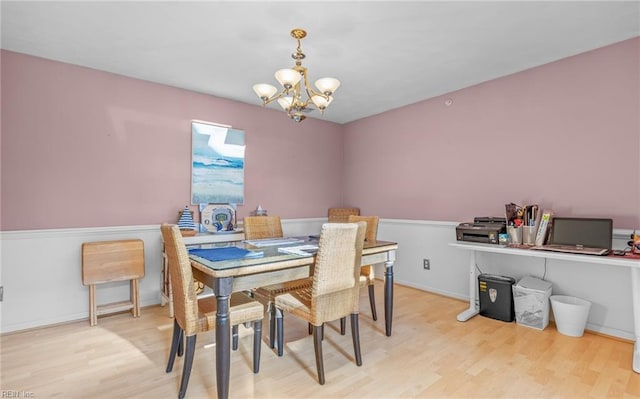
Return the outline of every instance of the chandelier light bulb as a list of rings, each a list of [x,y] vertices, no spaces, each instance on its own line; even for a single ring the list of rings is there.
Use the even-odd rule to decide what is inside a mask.
[[[285,97],[278,99],[278,102],[282,108],[286,111],[287,111],[290,109],[292,102],[293,98],[291,97]]]
[[[255,84],[253,87],[254,92],[264,101],[266,101],[270,98],[277,92],[277,88],[274,86],[267,84],[262,83],[260,84]]]
[[[275,77],[281,85],[287,89],[289,89],[293,87],[301,80],[302,76],[299,72],[292,69],[282,69],[275,72]]]
[[[315,86],[317,87],[320,92],[328,96],[332,95],[337,90],[340,85],[340,81],[337,79],[327,77],[329,78],[323,78],[319,79],[315,82]]]
[[[324,111],[333,100],[333,97],[328,97],[328,99],[322,96],[318,95],[314,95],[311,99],[312,101],[316,106],[319,110]]]

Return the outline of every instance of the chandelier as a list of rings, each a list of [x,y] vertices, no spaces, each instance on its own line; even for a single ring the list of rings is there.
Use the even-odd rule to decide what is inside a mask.
[[[296,122],[300,122],[306,118],[305,113],[313,112],[314,106],[322,115],[333,99],[332,95],[340,85],[340,81],[334,78],[319,78],[315,83],[317,91],[310,87],[308,80],[307,69],[301,65],[305,55],[300,48],[300,41],[308,34],[302,29],[292,29],[291,36],[298,41],[296,52],[291,55],[295,62],[295,66],[290,69],[281,69],[275,72],[275,77],[283,88],[280,92],[273,85],[261,83],[254,85],[253,89],[265,106],[276,100],[285,111],[290,118]]]

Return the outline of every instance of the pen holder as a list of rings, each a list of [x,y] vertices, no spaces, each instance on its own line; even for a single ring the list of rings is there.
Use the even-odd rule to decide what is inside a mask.
[[[522,244],[523,240],[523,228],[521,227],[507,226],[507,231],[509,238],[509,244]]]
[[[522,238],[523,244],[532,246],[535,245],[536,238],[537,228],[536,226],[523,226],[522,228],[521,226],[522,232]]]

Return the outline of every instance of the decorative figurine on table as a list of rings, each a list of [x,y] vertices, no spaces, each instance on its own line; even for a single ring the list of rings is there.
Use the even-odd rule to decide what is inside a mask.
[[[261,205],[259,204],[257,207],[252,213],[253,216],[267,216],[267,210],[263,209]]]
[[[235,231],[236,224],[235,221],[235,210],[231,204],[208,204],[206,205],[201,205],[201,219],[203,226],[207,231],[215,233],[231,232]]]
[[[179,212],[180,214],[178,222],[178,226],[183,236],[191,236],[195,235],[197,231],[193,218],[193,212],[186,205],[183,210]]]
[[[235,229],[235,227],[233,223],[233,218],[227,223],[225,231],[234,231]]]

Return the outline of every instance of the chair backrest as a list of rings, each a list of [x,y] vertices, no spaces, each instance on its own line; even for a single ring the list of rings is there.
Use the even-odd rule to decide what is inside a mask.
[[[332,223],[347,223],[349,215],[360,215],[360,209],[355,207],[350,208],[328,208],[328,221]]]
[[[375,241],[377,238],[377,233],[379,220],[379,216],[363,216],[351,215],[347,218],[349,223],[356,223],[362,221],[366,222],[367,224],[365,236],[365,241]]]
[[[248,216],[243,218],[243,226],[245,238],[249,240],[253,239],[276,238],[284,237],[283,236],[281,221],[280,216]]]
[[[359,295],[359,277],[362,251],[366,226],[364,222],[356,223],[327,223],[322,226],[318,251],[316,257],[311,293],[312,297],[311,311],[315,324],[336,319],[357,311]]]
[[[198,314],[197,296],[195,290],[193,282],[193,276],[187,250],[183,238],[177,225],[163,223],[161,226],[161,231],[166,253],[170,278],[172,287],[174,311],[175,317],[186,336],[192,335],[196,333]]]

